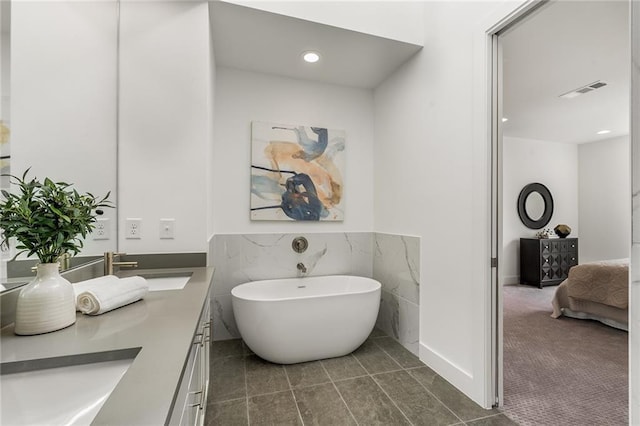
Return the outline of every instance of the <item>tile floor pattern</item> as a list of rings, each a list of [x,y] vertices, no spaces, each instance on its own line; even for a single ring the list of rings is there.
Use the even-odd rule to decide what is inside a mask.
[[[264,361],[251,352],[240,339],[213,342],[211,363],[212,371],[205,424],[230,426],[241,425],[391,425],[458,425],[499,426],[516,424],[496,409],[486,410],[476,404],[425,365],[415,356],[395,341],[378,330],[374,331],[368,340],[352,354],[343,357],[283,366]]]

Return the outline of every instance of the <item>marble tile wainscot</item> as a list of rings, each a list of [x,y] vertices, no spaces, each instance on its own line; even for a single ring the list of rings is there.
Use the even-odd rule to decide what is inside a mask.
[[[418,356],[419,328],[420,267],[420,238],[418,237],[390,234],[374,233],[375,248],[373,252],[373,278],[382,283],[382,298],[376,326],[400,343],[414,354]]]
[[[381,307],[377,325],[416,355],[418,346],[419,264],[420,241],[418,237],[362,232],[348,233],[294,233],[272,234],[215,234],[209,244],[209,264],[216,267],[216,274],[214,278],[212,302],[212,314],[214,319],[213,340],[226,340],[240,337],[232,311],[231,300],[231,291],[233,287],[249,281],[297,277],[296,263],[302,262],[306,265],[309,276],[335,275],[356,275],[375,278],[383,284]],[[305,253],[297,254],[291,248],[291,241],[300,234],[308,239],[309,247]]]

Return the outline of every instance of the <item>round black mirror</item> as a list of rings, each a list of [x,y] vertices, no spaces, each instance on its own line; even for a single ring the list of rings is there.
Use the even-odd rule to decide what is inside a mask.
[[[524,225],[531,229],[538,229],[542,228],[549,223],[553,213],[553,198],[548,188],[542,184],[538,183],[532,183],[525,186],[520,193],[518,199],[518,213],[521,220]]]

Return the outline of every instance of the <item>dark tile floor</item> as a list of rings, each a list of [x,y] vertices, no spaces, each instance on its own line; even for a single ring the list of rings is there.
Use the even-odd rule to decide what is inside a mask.
[[[280,365],[267,362],[254,355],[240,339],[213,342],[211,363],[212,373],[205,425],[238,425],[379,425],[468,425],[489,426],[516,425],[498,410],[484,410],[425,365],[415,356],[395,341],[378,330],[374,331],[368,340],[352,354],[343,357],[290,365]]]

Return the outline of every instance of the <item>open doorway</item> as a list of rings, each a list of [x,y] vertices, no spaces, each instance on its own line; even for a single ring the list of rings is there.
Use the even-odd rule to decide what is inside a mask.
[[[553,300],[572,264],[628,259],[630,247],[629,102],[628,3],[624,2],[552,2],[540,8],[498,36],[498,45],[502,50],[503,114],[501,210],[502,240],[501,272],[499,281],[503,312],[503,404],[505,412],[520,424],[626,424],[628,420],[628,402],[627,333],[611,326],[620,326],[619,316],[607,325],[597,321],[571,318],[564,315],[557,319],[551,318]],[[548,189],[554,201],[548,222],[540,227],[527,227],[518,214],[517,203],[521,191],[530,183],[541,183]],[[566,224],[572,229],[567,240],[555,240],[554,226]],[[527,238],[536,247],[521,260],[522,238]],[[523,277],[522,263],[539,270],[537,277]],[[528,213],[535,222],[544,216],[544,207],[537,212],[532,204]],[[566,306],[566,313],[586,314]],[[550,237],[545,254],[544,240]],[[606,313],[597,319],[608,319]]]

